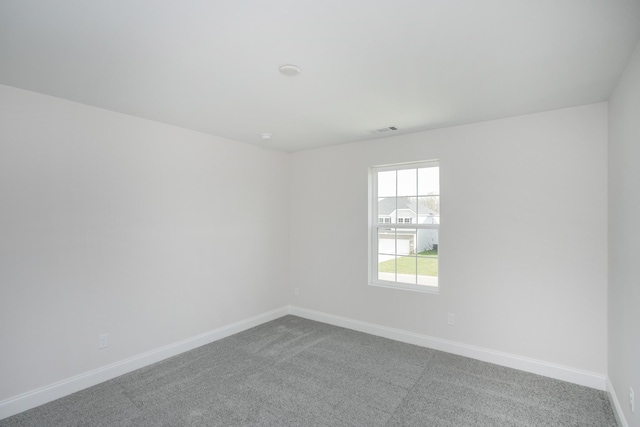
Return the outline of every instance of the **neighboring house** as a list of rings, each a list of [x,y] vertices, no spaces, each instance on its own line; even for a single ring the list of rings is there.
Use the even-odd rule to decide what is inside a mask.
[[[430,196],[426,197],[391,197],[378,199],[378,223],[401,224],[439,224],[440,217],[437,208],[438,196]],[[385,254],[410,255],[437,248],[438,240],[438,230],[426,229],[419,229],[389,228],[388,230],[379,229],[378,253]]]

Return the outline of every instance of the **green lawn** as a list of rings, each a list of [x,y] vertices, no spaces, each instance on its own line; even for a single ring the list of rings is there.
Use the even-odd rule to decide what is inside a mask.
[[[438,255],[437,250],[430,250],[419,253],[418,256],[409,256],[399,257],[397,260],[397,273],[402,274],[416,274],[416,267],[417,269],[417,274],[423,276],[438,276]],[[395,260],[392,259],[379,263],[378,272],[395,273]]]

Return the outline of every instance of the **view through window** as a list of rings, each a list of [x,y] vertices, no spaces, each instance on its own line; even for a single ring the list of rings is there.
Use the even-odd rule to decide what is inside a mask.
[[[389,285],[418,290],[435,290],[438,286],[438,264],[440,212],[439,165],[437,161],[424,162],[372,168],[373,209],[372,228],[372,278],[374,284]]]

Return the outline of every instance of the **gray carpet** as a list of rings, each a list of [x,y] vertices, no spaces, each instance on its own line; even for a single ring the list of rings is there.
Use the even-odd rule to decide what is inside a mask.
[[[0,426],[465,426],[615,426],[616,422],[606,394],[600,391],[442,352],[398,342],[291,316],[287,316],[0,421]]]

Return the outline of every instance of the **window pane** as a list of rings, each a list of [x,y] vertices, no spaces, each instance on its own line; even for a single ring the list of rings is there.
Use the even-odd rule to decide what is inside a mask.
[[[385,228],[379,228],[378,231],[378,254],[392,255],[396,255],[396,242],[395,229]]]
[[[396,229],[396,251],[397,255],[415,255],[416,229]]]
[[[438,230],[427,229],[427,230],[418,230],[418,241],[417,266],[417,280],[418,284],[430,286],[438,286]]]
[[[396,256],[383,255],[379,254],[378,257],[378,279],[381,280],[392,281],[396,281]]]
[[[417,262],[418,268],[417,283],[421,285],[438,286],[438,257],[423,257],[417,256]]]
[[[402,256],[397,258],[397,281],[404,283],[417,284],[416,269],[416,262],[417,258],[414,256]]]
[[[418,256],[429,257],[438,257],[438,229],[422,229],[418,230],[417,245],[416,251]]]
[[[388,223],[395,222],[396,204],[397,206],[398,201],[396,197],[388,197],[384,198],[378,198],[378,218],[384,219],[379,222]],[[395,220],[391,221],[392,216]]]
[[[417,196],[417,169],[406,169],[397,171],[398,188],[397,190],[398,196]]]
[[[377,172],[377,181],[378,197],[396,197],[396,171],[386,171],[382,172]]]
[[[427,168],[422,168],[418,169],[418,192],[415,194],[424,195],[439,195],[439,167],[431,167]]]
[[[419,219],[420,219],[418,223],[425,224],[439,224],[440,208],[440,196],[425,196],[419,198],[417,205]],[[438,216],[438,219],[433,219]]]

